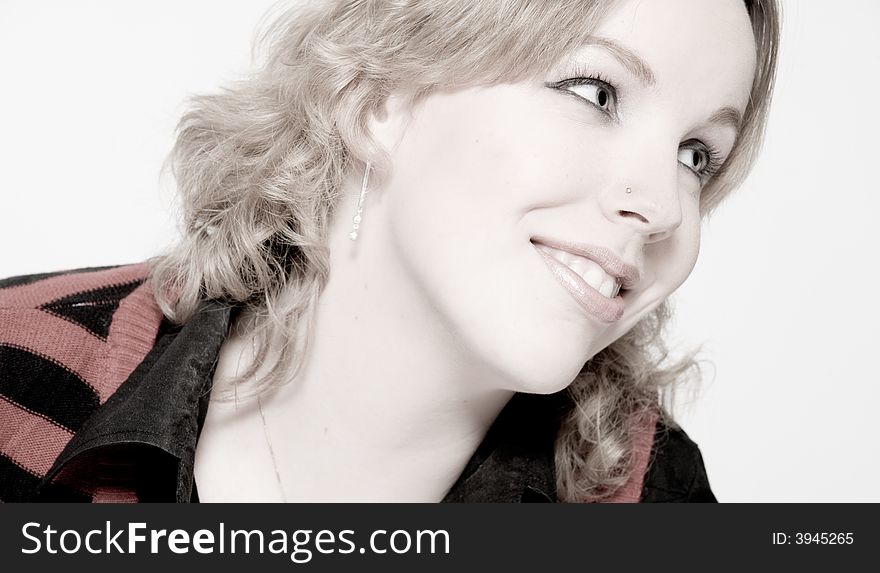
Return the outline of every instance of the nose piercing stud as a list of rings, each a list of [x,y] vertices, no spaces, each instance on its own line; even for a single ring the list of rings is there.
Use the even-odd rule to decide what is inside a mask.
[[[633,190],[629,187],[626,187],[625,193],[630,194],[632,191]]]

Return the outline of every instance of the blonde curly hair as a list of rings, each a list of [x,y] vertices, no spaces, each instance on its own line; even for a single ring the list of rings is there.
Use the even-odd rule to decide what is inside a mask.
[[[336,0],[304,3],[278,14],[256,41],[262,62],[251,75],[218,93],[195,97],[179,124],[176,143],[169,158],[183,208],[183,238],[168,253],[152,260],[151,277],[157,300],[169,319],[184,323],[207,298],[242,305],[248,326],[280,351],[269,372],[255,381],[256,391],[294,377],[308,350],[315,305],[330,273],[326,233],[348,170],[370,158],[382,174],[388,159],[370,138],[366,118],[393,92],[407,94],[414,102],[436,91],[523,80],[542,72],[583,43],[614,1],[592,0],[465,2],[454,0]],[[587,362],[567,391],[574,405],[561,422],[555,449],[558,497],[562,501],[601,501],[626,483],[633,459],[632,430],[649,416],[666,415],[658,400],[659,391],[700,370],[694,353],[670,362],[662,331],[671,310],[665,302],[626,334]],[[708,184],[701,197],[701,214],[708,215],[748,173],[760,147],[773,87],[779,30],[779,8],[774,0],[745,0],[756,38],[758,68],[738,142],[722,169]],[[269,354],[269,343],[259,347],[257,364]],[[256,365],[241,377],[254,377]]]

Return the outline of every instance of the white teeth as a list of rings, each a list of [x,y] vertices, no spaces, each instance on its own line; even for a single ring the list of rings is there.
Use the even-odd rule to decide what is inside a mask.
[[[607,298],[613,298],[617,296],[620,290],[620,286],[617,280],[608,274],[596,263],[588,259],[564,251],[548,248],[546,249],[560,262],[568,267],[581,277],[588,285]]]
[[[617,297],[621,289],[620,282],[619,284],[616,280],[614,283],[614,288],[613,290],[610,298],[614,298]]]
[[[594,264],[592,264],[582,276],[587,284],[599,292],[602,284],[606,276],[605,272],[601,268]]]
[[[604,296],[610,298],[614,289],[614,286],[616,281],[607,275],[606,274],[599,289],[596,289]]]
[[[553,250],[552,253],[557,260],[570,267],[576,262],[578,258],[571,254],[563,251],[559,251]]]

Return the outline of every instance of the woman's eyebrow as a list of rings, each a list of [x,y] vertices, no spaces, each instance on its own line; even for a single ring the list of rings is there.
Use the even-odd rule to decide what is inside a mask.
[[[732,127],[738,133],[742,123],[742,114],[735,108],[728,106],[720,109],[714,113],[713,113],[708,122]]]
[[[639,56],[633,51],[610,39],[602,37],[592,36],[586,40],[585,45],[592,45],[603,48],[608,52],[647,87],[653,87],[656,83],[655,74],[648,64]]]
[[[656,77],[650,66],[635,52],[611,39],[598,36],[589,36],[584,45],[600,47],[606,51],[621,63],[627,70],[647,87],[653,87],[656,83]],[[708,122],[731,127],[738,132],[742,123],[742,113],[733,107],[726,106],[713,113]]]

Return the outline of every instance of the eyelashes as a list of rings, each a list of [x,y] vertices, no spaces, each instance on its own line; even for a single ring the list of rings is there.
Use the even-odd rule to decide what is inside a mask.
[[[619,109],[621,101],[618,91],[612,83],[598,74],[589,74],[585,72],[576,72],[573,76],[563,80],[546,84],[548,87],[561,91],[586,102],[603,113],[611,121],[619,123]],[[696,139],[683,142],[679,149],[679,163],[692,172],[704,184],[717,174],[723,163],[723,159],[720,151],[709,143]]]
[[[690,140],[682,144],[679,153],[679,161],[698,175],[704,183],[717,174],[723,162],[720,152],[714,147],[707,143],[697,140]],[[682,151],[692,151],[694,152],[689,159],[682,159]]]
[[[611,118],[616,120],[620,99],[616,88],[608,81],[597,74],[592,76],[580,76],[567,79],[551,84],[554,89],[563,90],[579,98],[587,101],[607,113],[611,114]]]

